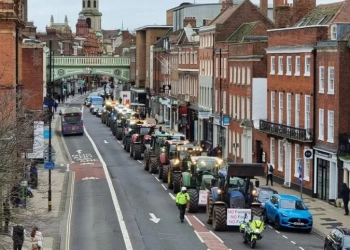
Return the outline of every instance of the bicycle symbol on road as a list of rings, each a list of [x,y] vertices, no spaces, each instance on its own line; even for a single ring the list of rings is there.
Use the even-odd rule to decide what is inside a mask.
[[[84,163],[90,162],[94,162],[98,161],[97,159],[93,159],[93,158],[92,154],[88,153],[82,153],[82,150],[77,150],[77,153],[79,154],[71,155],[72,156],[72,160],[75,162]]]

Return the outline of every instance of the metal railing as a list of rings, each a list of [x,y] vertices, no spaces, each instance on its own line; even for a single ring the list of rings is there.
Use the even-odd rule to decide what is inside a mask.
[[[90,57],[82,56],[81,57],[77,56],[55,56],[53,59],[55,67],[56,66],[130,66],[130,58],[124,57],[98,57],[94,56]]]
[[[260,120],[260,122],[259,127],[260,131],[265,132],[265,133],[283,137],[293,140],[305,142],[311,142],[313,138],[312,134],[310,129],[305,129],[293,127],[281,124],[274,123],[263,120]]]

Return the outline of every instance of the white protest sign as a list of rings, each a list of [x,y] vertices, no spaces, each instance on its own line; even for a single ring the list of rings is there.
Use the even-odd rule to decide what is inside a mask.
[[[228,209],[227,210],[227,225],[230,226],[239,226],[244,220],[246,215],[246,221],[251,220],[251,209],[238,209],[230,208]]]
[[[204,190],[200,190],[199,193],[199,205],[205,205],[207,204],[208,192],[209,191]]]

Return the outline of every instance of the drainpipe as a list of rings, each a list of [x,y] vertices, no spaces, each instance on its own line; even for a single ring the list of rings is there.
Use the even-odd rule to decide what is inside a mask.
[[[215,109],[215,72],[216,74],[215,67],[215,37],[213,32],[212,37],[213,35],[213,41],[212,50],[213,52],[212,57],[213,55],[212,62],[212,74],[213,72],[212,79],[212,112],[214,115]],[[211,137],[212,143],[212,147],[214,147],[214,139],[213,122],[212,123],[212,139]],[[212,120],[213,121],[214,121],[214,116]]]
[[[313,149],[316,143],[316,121],[317,117],[316,112],[317,112],[316,107],[317,99],[316,101],[317,85],[317,60],[316,62],[317,54],[317,50],[315,47],[312,52],[313,56],[314,71],[313,74],[313,112],[313,132],[312,147]],[[312,178],[312,196],[315,197],[318,195],[314,192],[314,186],[316,182],[315,178]],[[317,167],[315,165],[317,164],[313,164],[313,174],[315,177],[314,172],[315,171],[317,171]],[[312,162],[315,163],[315,161]]]

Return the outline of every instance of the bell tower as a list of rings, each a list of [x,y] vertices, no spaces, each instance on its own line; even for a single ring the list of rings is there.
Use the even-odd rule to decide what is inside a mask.
[[[101,20],[102,14],[103,13],[99,12],[99,0],[81,0],[82,2],[82,11],[78,14],[81,14],[85,16],[85,19],[87,24],[89,28],[96,32],[101,30]]]

